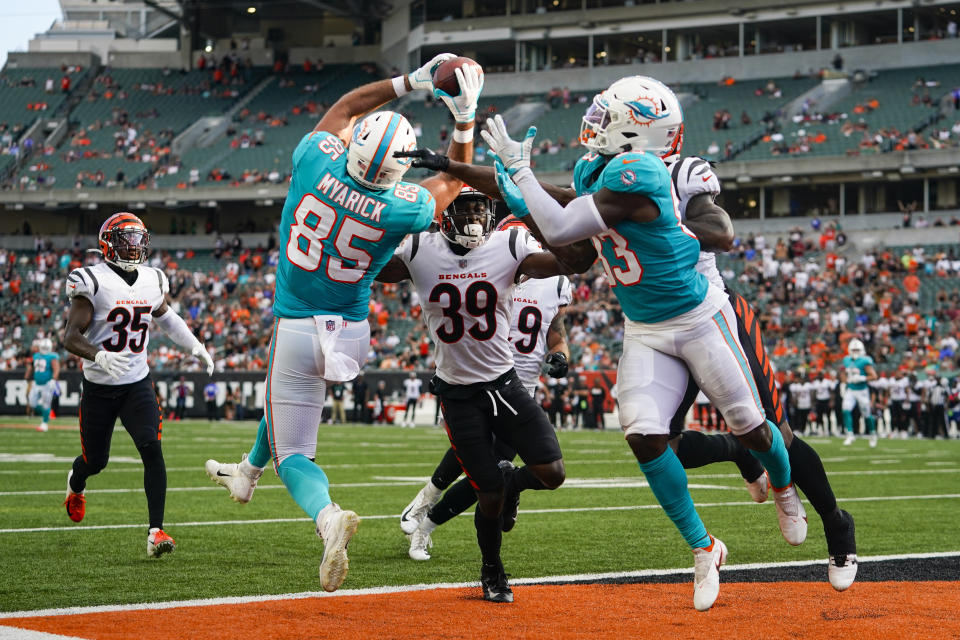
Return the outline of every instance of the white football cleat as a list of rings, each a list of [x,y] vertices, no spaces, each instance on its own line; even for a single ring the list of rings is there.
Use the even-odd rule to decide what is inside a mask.
[[[433,543],[430,534],[425,532],[422,527],[418,527],[411,536],[410,541],[410,546],[408,552],[410,558],[417,561],[427,561],[432,558],[428,549],[433,547]]]
[[[854,443],[855,437],[853,434],[848,434],[843,443],[844,446],[848,446]]]
[[[417,529],[429,511],[439,500],[442,493],[433,486],[432,482],[429,482],[415,497],[402,512],[400,518],[400,527],[404,534],[409,535],[413,534]]]
[[[319,568],[319,575],[322,588],[328,592],[336,591],[342,584],[348,572],[349,564],[347,553],[348,544],[357,530],[360,520],[359,516],[354,511],[342,510],[337,504],[331,503],[334,509],[323,518],[322,523],[318,522],[317,527],[317,534],[324,542],[324,551]],[[322,518],[321,514],[318,519]]]
[[[248,463],[244,464],[248,454],[244,454],[241,463],[221,463],[211,459],[206,461],[205,468],[207,475],[216,483],[227,488],[233,501],[243,504],[248,503],[252,497],[256,485],[263,472],[262,468],[254,467]]]
[[[710,536],[711,543],[709,547],[692,549],[695,561],[694,570],[694,606],[699,611],[705,611],[711,608],[719,594],[720,582],[719,571],[721,566],[727,561],[727,549],[724,543],[720,540]]]
[[[744,480],[745,483],[753,501],[757,503],[764,503],[768,497],[768,476],[764,473],[759,476],[755,481],[751,482]]]
[[[878,442],[878,438],[877,434],[872,434],[869,438],[868,443],[870,448],[874,448],[877,446]]]
[[[796,546],[804,542],[807,532],[807,516],[793,483],[781,490],[773,489],[779,526],[785,540],[790,544]]]

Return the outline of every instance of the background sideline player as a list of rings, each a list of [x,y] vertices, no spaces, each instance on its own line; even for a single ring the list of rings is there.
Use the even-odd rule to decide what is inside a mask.
[[[53,397],[57,392],[60,367],[59,355],[53,351],[52,341],[48,338],[43,338],[38,343],[38,350],[32,356],[28,363],[25,378],[29,381],[28,396],[28,406],[41,416],[41,424],[37,427],[38,431],[47,432]]]

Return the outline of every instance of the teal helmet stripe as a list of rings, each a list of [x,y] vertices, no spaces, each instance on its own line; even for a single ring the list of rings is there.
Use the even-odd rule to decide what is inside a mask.
[[[402,120],[402,116],[397,113],[393,113],[389,122],[378,145],[376,152],[370,164],[364,174],[364,179],[374,181],[386,157],[389,148]]]

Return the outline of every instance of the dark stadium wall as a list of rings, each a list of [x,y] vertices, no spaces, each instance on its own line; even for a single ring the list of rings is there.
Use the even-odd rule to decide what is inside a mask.
[[[154,372],[151,376],[159,393],[164,399],[165,415],[176,407],[175,390],[181,375],[190,391],[186,399],[186,417],[206,417],[206,406],[203,397],[204,387],[210,382],[211,378],[201,373]],[[262,416],[263,402],[264,372],[217,372],[212,379],[218,385],[217,404],[222,416],[227,392],[239,385],[246,409],[246,419],[258,419]],[[0,415],[25,415],[28,383],[22,370],[0,372]],[[83,374],[75,370],[61,373],[58,416],[77,416]],[[387,393],[398,393],[402,404],[403,380],[409,376],[409,371],[383,371],[373,370],[364,372],[364,378],[368,385],[368,399],[372,400],[380,380],[385,380]],[[418,375],[426,393],[432,372],[420,371]],[[348,409],[353,407],[352,402],[347,402]],[[327,402],[331,399],[328,393]]]

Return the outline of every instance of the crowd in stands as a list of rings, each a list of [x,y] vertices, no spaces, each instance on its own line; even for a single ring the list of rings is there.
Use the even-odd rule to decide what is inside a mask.
[[[781,383],[835,377],[847,343],[854,336],[863,341],[882,378],[913,377],[914,381],[953,379],[958,373],[960,326],[960,252],[953,246],[856,249],[839,225],[831,223],[806,232],[798,227],[773,240],[756,233],[737,240],[735,249],[720,259],[720,268],[730,286],[744,294],[756,310]],[[218,370],[264,370],[272,321],[274,270],[279,256],[273,235],[266,246],[245,247],[239,235],[228,241],[218,237],[213,253],[154,251],[148,264],[164,270],[170,279],[172,304],[204,343],[212,348]],[[48,335],[59,345],[68,302],[63,294],[64,280],[71,269],[100,259],[77,246],[67,251],[50,250],[39,240],[36,252],[0,251],[0,370],[22,367],[33,339]],[[598,264],[585,274],[573,276],[574,300],[566,311],[567,336],[572,348],[572,387],[551,388],[546,395],[568,404],[584,394],[575,383],[581,373],[614,369],[622,341],[624,316]],[[422,323],[418,296],[408,282],[392,285],[375,285],[370,310],[372,336],[368,367],[378,369],[432,369],[432,344]],[[149,361],[158,374],[199,369],[197,362],[154,331]],[[62,353],[67,371],[81,366],[77,358]],[[960,220],[954,219],[949,234],[955,241]],[[907,213],[904,225],[916,224]]]

